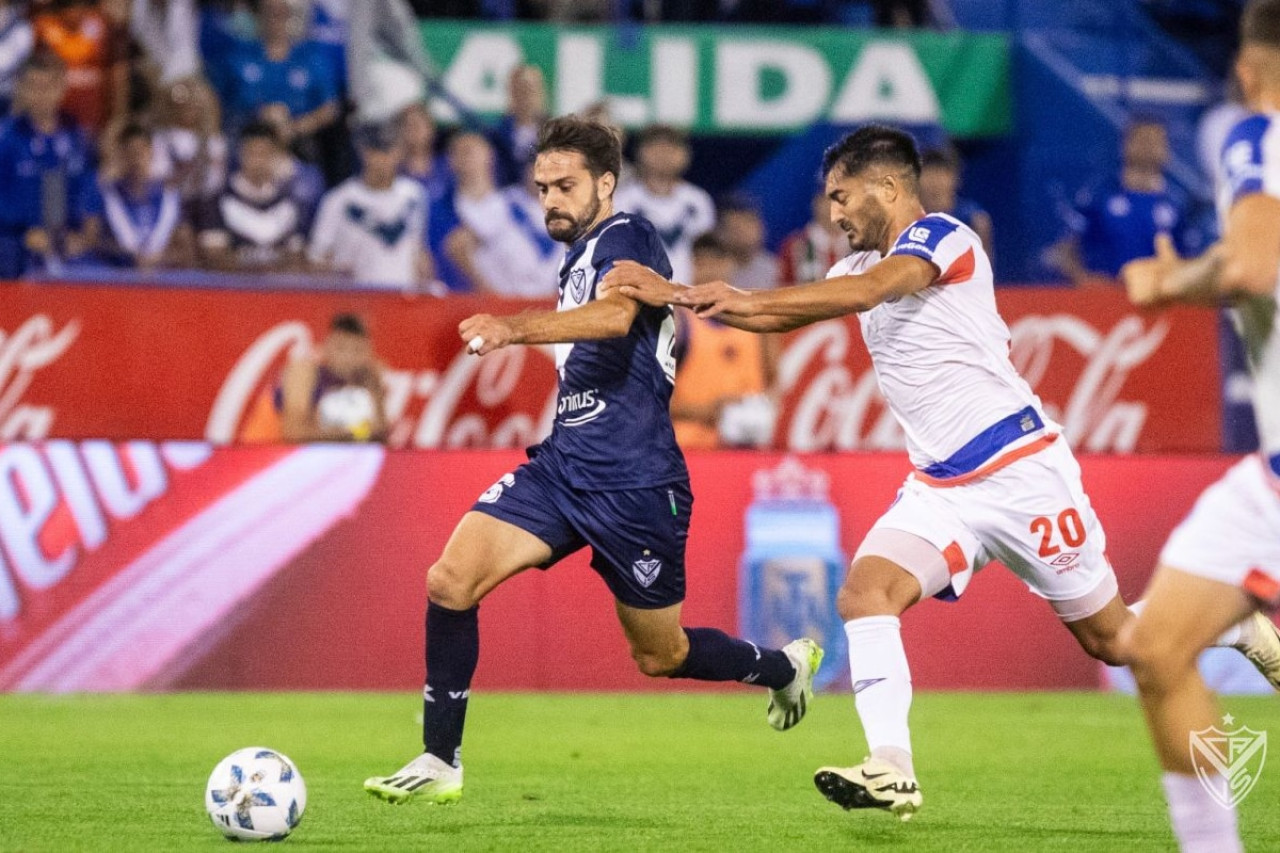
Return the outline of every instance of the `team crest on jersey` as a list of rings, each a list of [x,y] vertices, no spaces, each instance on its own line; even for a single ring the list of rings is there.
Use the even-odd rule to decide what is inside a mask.
[[[633,562],[633,573],[638,582],[644,587],[649,587],[657,578],[661,569],[661,559],[639,559]],[[646,550],[645,556],[648,556],[650,552]]]
[[[572,298],[575,303],[582,303],[586,294],[586,283],[585,270],[580,268],[576,268],[571,271],[569,279],[569,287]]]

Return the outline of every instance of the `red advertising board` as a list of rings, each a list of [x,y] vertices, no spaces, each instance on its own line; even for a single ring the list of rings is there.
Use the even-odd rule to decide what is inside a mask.
[[[353,292],[264,292],[22,283],[0,285],[0,439],[202,439],[218,444],[235,443],[254,399],[273,384],[287,358],[311,345],[337,311],[354,311],[366,316],[387,371],[393,448],[524,447],[549,429],[556,375],[547,349],[516,347],[478,358],[466,354],[455,330],[459,321],[476,312],[500,313],[526,309],[528,304],[459,297],[439,298]],[[1012,331],[1012,358],[1075,446],[1095,452],[1212,452],[1220,447],[1219,378],[1215,317],[1208,311],[1187,309],[1160,314],[1137,314],[1118,292],[1010,289],[999,292],[999,306]],[[774,437],[779,448],[798,451],[902,449],[903,433],[880,400],[856,319],[849,318],[811,326],[788,335],[779,367],[780,420]]]
[[[380,447],[214,448],[202,443],[49,442],[0,445],[0,690],[59,691],[166,689],[411,689],[421,684],[425,572],[458,519],[485,488],[522,460],[516,451],[387,451]],[[606,589],[579,553],[547,572],[529,571],[496,591],[481,606],[482,652],[476,687],[494,689],[666,689],[634,671]],[[923,688],[1065,688],[1095,686],[1098,672],[1045,605],[1000,566],[981,571],[959,603],[924,602],[903,619],[915,684]],[[1232,462],[1225,457],[1084,457],[1084,482],[1108,532],[1109,552],[1127,599],[1138,596],[1164,539],[1201,490]],[[739,564],[745,548],[744,518],[761,473],[781,464],[777,454],[707,453],[689,459],[696,500],[689,546],[685,623],[736,630],[739,619]],[[824,478],[841,523],[840,544],[848,555],[891,499],[909,466],[902,454],[800,455],[799,463]]]

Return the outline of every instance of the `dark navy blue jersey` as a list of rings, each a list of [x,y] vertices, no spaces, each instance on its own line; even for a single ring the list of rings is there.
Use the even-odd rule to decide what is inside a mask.
[[[627,335],[617,338],[555,345],[559,385],[556,416],[551,434],[534,452],[551,454],[574,488],[586,490],[620,490],[667,484],[687,479],[687,470],[668,414],[675,373],[674,355],[675,323],[673,309],[641,306]],[[606,219],[570,247],[560,271],[558,311],[568,311],[596,300],[598,284],[617,260],[634,260],[669,278],[672,270],[660,237],[646,218],[621,212]]]

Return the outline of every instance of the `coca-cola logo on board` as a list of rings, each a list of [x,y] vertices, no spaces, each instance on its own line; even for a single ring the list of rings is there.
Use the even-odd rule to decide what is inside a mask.
[[[548,356],[541,348],[509,347],[480,357],[470,354],[460,345],[449,363],[444,368],[388,369],[382,374],[386,390],[386,414],[391,427],[388,446],[424,449],[472,447],[521,447],[537,442],[550,431],[555,405],[555,386],[549,382],[539,411],[511,411],[513,394],[527,385],[530,361]],[[279,323],[261,334],[243,353],[223,382],[210,412],[205,431],[206,440],[219,444],[233,443],[255,397],[277,379],[272,370],[284,360],[304,355],[315,345],[309,326],[297,320]],[[474,399],[478,407],[467,408],[463,401]]]
[[[56,413],[52,407],[23,402],[23,398],[39,370],[53,363],[67,351],[80,333],[80,323],[76,320],[69,321],[60,329],[55,329],[54,321],[48,315],[38,314],[28,318],[10,334],[0,328],[0,440],[39,440],[50,435]]]
[[[1071,444],[1096,452],[1134,452],[1147,420],[1149,406],[1145,401],[1121,397],[1131,373],[1153,356],[1165,340],[1171,327],[1163,317],[1149,324],[1136,315],[1125,316],[1108,330],[1098,329],[1082,317],[1061,313],[1026,316],[1011,324],[1011,359],[1016,369],[1041,396],[1047,413],[1062,424]],[[901,450],[906,446],[902,429],[884,403],[869,361],[860,372],[851,356],[851,348],[863,346],[854,337],[850,323],[830,322],[815,324],[795,334],[778,362],[778,391],[790,404],[785,438],[786,449],[794,451],[842,450]]]

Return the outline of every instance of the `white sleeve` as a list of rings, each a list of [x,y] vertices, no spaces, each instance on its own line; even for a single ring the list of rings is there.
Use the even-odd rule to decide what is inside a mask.
[[[692,239],[696,239],[714,229],[716,225],[716,213],[714,204],[709,194],[701,188],[691,184],[694,215],[691,219],[687,233]]]

